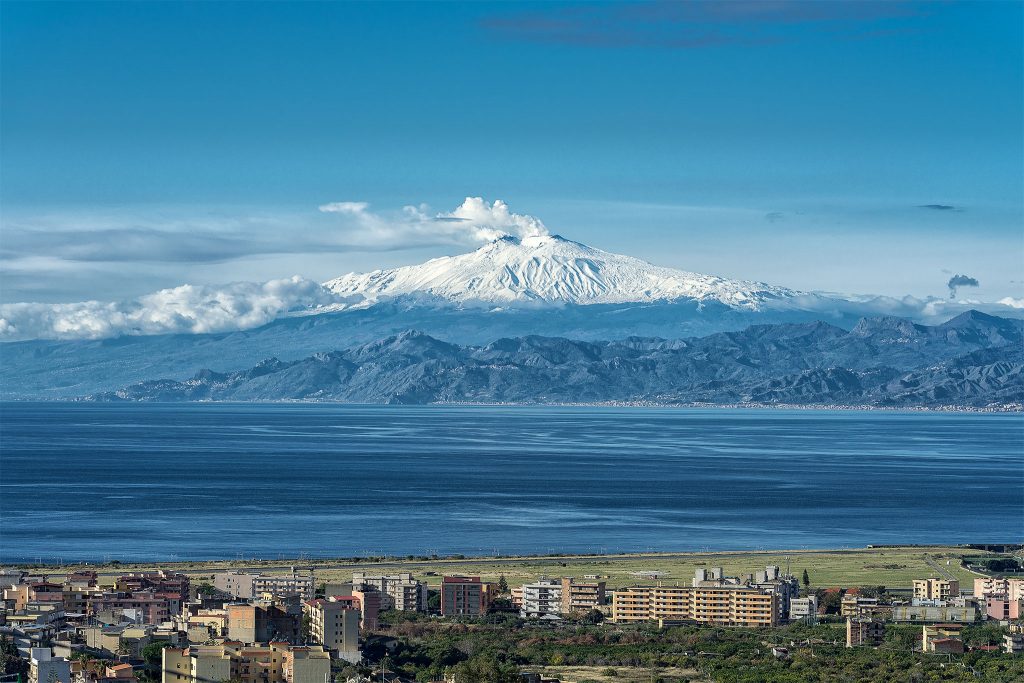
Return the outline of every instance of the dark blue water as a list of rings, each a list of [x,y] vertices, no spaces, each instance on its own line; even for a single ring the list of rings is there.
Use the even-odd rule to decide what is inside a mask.
[[[481,407],[381,407],[314,405],[6,404],[0,405],[0,559],[164,559],[395,554],[787,548],[861,546],[871,543],[943,543],[1024,539],[1024,420],[1018,415],[800,411]]]

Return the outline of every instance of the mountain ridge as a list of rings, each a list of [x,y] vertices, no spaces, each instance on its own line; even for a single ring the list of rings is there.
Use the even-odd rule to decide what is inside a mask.
[[[821,323],[752,326],[743,331],[676,340],[631,338],[617,341],[588,341],[532,335],[498,339],[481,346],[463,346],[439,340],[411,329],[370,343],[287,362],[269,358],[246,370],[228,374],[202,369],[186,380],[157,379],[90,396],[86,400],[319,400],[368,403],[576,403],[625,402],[739,404],[822,404],[900,407],[1016,405],[1024,401],[1024,322],[988,316],[958,322],[954,327],[973,331],[972,335],[947,337],[942,326],[920,326],[918,338],[905,338],[897,345]],[[880,319],[883,332],[892,326]]]

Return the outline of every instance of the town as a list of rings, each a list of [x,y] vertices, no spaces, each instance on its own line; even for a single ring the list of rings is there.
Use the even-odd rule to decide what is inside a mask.
[[[1015,576],[1018,561],[1008,559],[976,569],[973,585],[965,585],[942,570],[899,587],[814,587],[805,569],[801,577],[775,564],[735,577],[719,566],[700,567],[688,580],[674,579],[657,570],[633,572],[634,583],[611,588],[602,574],[540,577],[518,586],[468,575],[415,576],[412,572],[352,571],[350,580],[320,579],[315,568],[294,566],[283,572],[234,569],[199,575],[168,570],[130,571],[117,575],[79,569],[62,574],[18,568],[0,569],[2,589],[0,672],[3,681],[37,683],[357,683],[371,680],[470,683],[479,680],[549,681],[553,665],[572,659],[599,666],[606,677],[630,668],[658,669],[656,660],[610,655],[607,643],[666,643],[678,632],[705,641],[702,651],[683,649],[664,659],[662,680],[725,680],[723,657],[706,643],[757,637],[757,656],[780,670],[799,661],[803,650],[904,652],[922,664],[977,678],[997,670],[1013,677],[1024,673],[1024,580]],[[557,644],[542,657],[486,658],[465,643],[487,631],[517,638],[528,632]],[[437,649],[429,656],[431,637],[448,639],[457,632],[462,645]],[[607,680],[596,675],[573,678],[570,670],[563,680]]]

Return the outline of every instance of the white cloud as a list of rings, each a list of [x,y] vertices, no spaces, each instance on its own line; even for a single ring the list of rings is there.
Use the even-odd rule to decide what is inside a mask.
[[[125,302],[105,302],[91,301],[61,304],[21,303],[0,305],[0,338],[6,341],[37,338],[62,339],[96,339],[126,335],[147,335],[171,333],[209,333],[253,328],[267,323],[290,311],[302,310],[346,302],[316,282],[296,276],[262,283],[240,282],[219,286],[184,285],[162,290]]]
[[[438,214],[437,218],[442,221],[451,220],[463,223],[472,233],[475,239],[482,241],[491,241],[507,235],[521,238],[548,234],[548,230],[540,219],[527,215],[512,213],[505,202],[499,199],[490,204],[479,197],[467,197],[461,205],[451,212]]]
[[[1005,297],[1000,299],[997,303],[1017,309],[1024,309],[1024,297],[1019,298],[1009,297]]]
[[[377,213],[370,211],[368,203],[351,201],[331,202],[318,207],[320,212],[341,215],[353,222],[346,226],[359,237],[355,241],[368,244],[381,243],[392,245],[419,246],[435,244],[479,245],[507,236],[520,238],[548,234],[548,230],[540,219],[529,215],[513,213],[505,202],[499,199],[491,203],[480,197],[466,197],[462,204],[451,211],[435,213],[427,205],[405,206],[401,213]]]
[[[338,213],[352,215],[358,215],[364,213],[369,206],[368,202],[334,202],[319,206],[318,208],[321,212],[328,213]]]

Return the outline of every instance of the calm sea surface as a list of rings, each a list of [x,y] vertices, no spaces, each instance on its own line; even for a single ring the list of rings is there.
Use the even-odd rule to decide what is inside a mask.
[[[0,404],[0,561],[35,559],[165,559],[396,554],[788,548],[861,546],[872,543],[1019,541],[1024,537],[1024,420],[1019,415],[618,408],[433,407],[204,404],[177,405]]]

